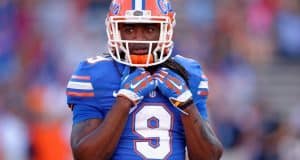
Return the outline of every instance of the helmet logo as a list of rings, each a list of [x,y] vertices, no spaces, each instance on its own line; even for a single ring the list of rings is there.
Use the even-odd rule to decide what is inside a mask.
[[[159,8],[163,14],[166,14],[170,11],[172,11],[171,5],[169,1],[167,0],[157,0],[157,3]]]
[[[116,3],[117,2],[112,2],[110,8],[111,13],[115,15],[117,15],[119,13],[120,9],[120,4]]]

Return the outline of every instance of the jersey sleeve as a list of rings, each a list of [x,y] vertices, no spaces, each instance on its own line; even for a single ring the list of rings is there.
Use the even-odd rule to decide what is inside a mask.
[[[208,94],[208,80],[204,73],[203,73],[202,69],[200,65],[197,61],[177,55],[174,58],[175,61],[180,64],[185,68],[188,73],[189,77],[188,84],[192,93],[193,97],[194,103],[197,107],[203,119],[208,120],[208,116],[206,102],[207,102]]]
[[[72,75],[68,82],[66,91],[67,99],[67,104],[72,107],[73,111],[73,121],[74,123],[78,123],[80,121],[92,118],[103,118],[103,115],[99,109],[100,104],[96,97],[94,84],[94,80],[93,75],[92,75],[90,70],[91,66],[86,61],[82,61],[79,65],[75,71]]]
[[[103,119],[103,114],[97,107],[85,105],[80,105],[78,104],[73,106],[73,124],[76,124],[83,121],[90,119]]]

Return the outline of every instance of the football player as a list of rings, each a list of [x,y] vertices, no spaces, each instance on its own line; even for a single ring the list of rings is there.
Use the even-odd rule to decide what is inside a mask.
[[[71,137],[71,145],[74,158],[78,160],[126,159],[130,160],[151,159],[160,159],[183,160],[187,151],[189,159],[204,160],[215,160],[220,158],[222,153],[222,146],[208,123],[206,104],[208,93],[208,83],[199,64],[194,60],[178,56],[171,56],[173,45],[172,37],[175,24],[175,14],[168,0],[113,0],[110,7],[106,20],[107,33],[108,37],[109,56],[98,56],[94,58],[90,58],[80,63],[78,67],[69,80],[67,87],[67,103],[73,111],[73,125]]]

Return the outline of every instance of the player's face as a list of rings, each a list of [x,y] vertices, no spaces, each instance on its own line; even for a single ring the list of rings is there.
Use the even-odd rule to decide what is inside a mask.
[[[128,24],[122,23],[124,24],[120,24],[119,28],[122,40],[126,40],[147,41],[156,41],[159,39],[160,33],[160,24]],[[148,43],[142,44],[144,43],[135,44],[137,43],[129,43],[130,53],[136,55],[141,55],[148,54],[149,43],[148,45]],[[153,44],[153,47],[151,48],[155,48],[157,44]]]

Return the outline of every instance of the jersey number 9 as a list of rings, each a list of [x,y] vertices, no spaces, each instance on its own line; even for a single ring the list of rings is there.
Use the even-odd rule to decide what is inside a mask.
[[[163,159],[167,157],[171,152],[171,134],[170,130],[172,129],[173,119],[172,113],[165,106],[161,105],[144,105],[138,110],[134,113],[134,120],[133,118],[134,125],[133,127],[134,133],[141,137],[141,140],[134,140],[134,146],[137,153],[147,159]]]

